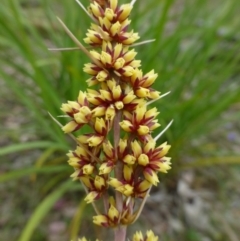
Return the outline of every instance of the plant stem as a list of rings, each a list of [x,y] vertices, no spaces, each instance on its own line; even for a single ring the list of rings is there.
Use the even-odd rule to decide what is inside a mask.
[[[117,149],[119,143],[120,137],[120,127],[119,123],[121,118],[121,113],[122,112],[118,111],[115,117],[113,125],[114,141],[114,147],[116,159],[117,161],[115,169],[115,178],[116,176],[117,180],[121,180],[122,178],[123,173],[122,172],[122,163],[118,160],[118,156]],[[120,214],[122,212],[123,204],[123,200],[122,195],[120,192],[116,191],[116,206]]]
[[[118,180],[122,180],[123,172],[123,167],[122,163],[118,160],[118,154],[117,150],[120,138],[120,127],[119,123],[121,119],[122,112],[120,111],[118,111],[115,117],[113,125],[114,137],[114,146],[115,154],[117,162],[115,169],[115,176]],[[122,226],[120,225],[114,230],[115,237],[114,241],[125,241],[126,237],[126,231],[127,227],[126,226]],[[123,210],[123,197],[121,193],[117,191],[116,192],[116,205],[121,217],[121,214]]]
[[[114,235],[115,235],[114,241],[125,241],[126,237],[126,234],[127,226],[121,226],[117,227],[114,231]]]

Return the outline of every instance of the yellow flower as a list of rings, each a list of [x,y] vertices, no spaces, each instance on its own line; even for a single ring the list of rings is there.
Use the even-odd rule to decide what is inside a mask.
[[[141,231],[137,231],[134,235],[132,241],[143,241],[143,239],[144,241],[143,236]]]
[[[138,156],[138,161],[139,165],[145,166],[149,163],[149,159],[147,155],[145,154],[140,154],[139,158]]]
[[[170,163],[171,158],[167,157],[164,157],[162,161],[163,162],[159,162],[159,171],[164,173],[168,173],[166,172],[171,169],[171,161]]]
[[[124,185],[123,185],[119,187],[116,188],[116,190],[120,192],[124,195],[127,196],[127,197],[132,195],[134,191],[134,189],[130,184],[126,184]]]
[[[133,125],[132,125],[130,121],[126,120],[123,121],[119,123],[119,124],[123,130],[127,132],[131,132],[132,130]]]
[[[70,133],[76,130],[77,129],[78,129],[79,124],[78,124],[74,121],[70,121],[70,122],[66,124],[66,125],[62,127],[62,129],[64,132],[65,133]]]
[[[84,106],[80,108],[78,113],[74,114],[74,119],[78,124],[82,124],[87,123],[90,121],[91,117],[91,110],[86,106]]]
[[[104,164],[103,162],[99,168],[99,175],[107,174],[111,172],[113,170],[114,166],[112,162],[104,162]]]
[[[158,177],[155,171],[150,168],[145,168],[143,174],[147,181],[148,181],[152,184],[156,186],[158,186],[156,185],[160,182],[159,181]]]
[[[83,174],[88,175],[92,174],[94,169],[94,166],[91,164],[86,164],[88,165],[84,165],[82,169],[83,170]]]
[[[123,173],[124,179],[128,182],[132,181],[133,177],[133,167],[129,165],[124,165]]]
[[[88,203],[90,203],[94,201],[98,198],[99,194],[97,191],[91,191],[93,192],[89,192],[87,196],[86,196],[84,200]]]
[[[97,205],[93,204],[98,215],[93,217],[93,223],[105,227],[114,227],[131,224],[139,215],[137,210],[142,210],[137,205],[136,199],[147,198],[151,186],[159,184],[158,172],[166,173],[171,167],[170,158],[166,157],[170,147],[166,142],[156,148],[156,142],[152,136],[152,132],[160,125],[157,118],[159,113],[157,108],[148,108],[149,104],[158,98],[160,93],[152,87],[158,75],[152,70],[145,74],[140,69],[141,61],[136,58],[137,52],[131,46],[140,36],[132,30],[128,30],[131,22],[129,16],[133,7],[133,3],[118,5],[118,0],[91,0],[88,13],[93,21],[84,38],[85,43],[90,45],[91,49],[83,47],[80,42],[78,45],[88,56],[91,62],[84,65],[83,71],[91,77],[86,81],[89,87],[86,92],[80,91],[77,100],[62,104],[61,109],[71,120],[61,128],[67,134],[81,129],[82,134],[74,137],[78,146],[75,151],[71,151],[67,154],[69,165],[74,168],[74,173],[70,176],[74,180],[80,180],[85,187],[87,194],[84,201],[91,203],[102,197],[104,205]],[[157,241],[157,237],[149,230],[145,236],[139,231],[135,234],[132,241]],[[106,198],[114,190],[116,200],[112,197]],[[85,237],[78,241],[87,241]],[[104,206],[104,213],[99,209]]]
[[[150,130],[148,126],[144,125],[140,125],[138,129],[137,130],[138,134],[141,135],[147,135],[148,134]]]
[[[154,235],[153,231],[149,230],[148,232],[147,230],[146,237],[147,235],[146,241],[158,241],[158,237]]]
[[[98,18],[102,16],[101,10],[102,10],[101,6],[95,1],[91,4],[90,5],[89,9],[90,9],[94,17],[98,19]]]
[[[103,190],[106,186],[106,182],[104,178],[100,176],[96,176],[94,182],[94,184],[95,188],[99,190],[99,191]]]
[[[95,223],[97,225],[107,227],[108,225],[108,218],[104,215],[96,215],[98,216],[93,216],[93,223]]]
[[[92,136],[89,138],[88,138],[87,142],[90,147],[95,147],[99,145],[103,142],[104,138],[103,136],[98,136],[94,135]]]
[[[128,154],[124,157],[123,162],[127,164],[132,165],[135,163],[136,159],[137,158],[132,155]]]
[[[95,125],[94,127],[96,131],[100,134],[105,134],[106,130],[107,129],[106,124],[103,118],[96,118]]]
[[[132,5],[130,4],[125,4],[121,5],[119,10],[120,14],[118,17],[119,22],[120,21],[124,21],[127,17],[128,18],[129,15],[132,9]]]
[[[108,211],[108,216],[111,220],[116,222],[117,221],[119,216],[119,212],[114,205],[110,205],[110,207]]]

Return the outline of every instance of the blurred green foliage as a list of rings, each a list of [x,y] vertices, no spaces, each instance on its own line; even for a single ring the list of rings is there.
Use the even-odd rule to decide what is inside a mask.
[[[208,162],[206,151],[206,143],[199,143],[198,147],[192,145],[192,141],[208,134],[221,121],[219,115],[240,101],[239,74],[240,52],[240,25],[239,18],[240,6],[238,0],[219,1],[195,0],[166,0],[160,1],[156,0],[140,1],[135,2],[135,7],[132,13],[132,28],[140,33],[141,40],[155,39],[154,43],[136,47],[138,58],[142,60],[142,67],[145,72],[155,69],[159,76],[154,87],[163,93],[171,91],[171,94],[156,103],[161,112],[159,119],[163,128],[173,119],[174,123],[166,133],[165,138],[172,146],[171,155],[173,159],[173,167],[176,173],[180,168],[205,166],[201,161],[201,156],[205,157],[204,163],[215,165],[222,163],[224,157],[218,156],[218,151],[212,152]],[[49,116],[48,111],[55,117],[62,114],[59,109],[62,102],[76,99],[79,90],[86,90],[85,81],[88,77],[82,71],[83,65],[89,61],[81,51],[57,52],[49,52],[48,47],[76,47],[63,30],[54,16],[59,16],[80,41],[85,35],[87,29],[90,25],[90,20],[74,0],[53,1],[45,0],[2,0],[0,11],[0,77],[8,88],[16,103],[24,105],[26,112],[20,114],[29,119],[29,126],[35,130],[37,137],[32,141],[20,143],[18,141],[10,143],[0,148],[0,156],[19,153],[31,149],[42,149],[41,154],[33,166],[4,173],[0,178],[0,182],[7,181],[31,174],[34,179],[37,173],[45,173],[49,176],[43,184],[47,189],[46,193],[50,193],[38,206],[32,217],[23,230],[19,241],[31,240],[31,235],[36,227],[57,199],[69,188],[76,189],[76,184],[69,182],[70,169],[66,163],[65,152],[74,146]],[[238,153],[229,153],[225,160],[231,163],[239,163]],[[185,162],[185,157],[190,157],[198,162],[190,164]],[[83,4],[87,6],[89,1],[83,0]],[[73,232],[77,233],[75,223]],[[239,118],[239,112],[233,115]]]

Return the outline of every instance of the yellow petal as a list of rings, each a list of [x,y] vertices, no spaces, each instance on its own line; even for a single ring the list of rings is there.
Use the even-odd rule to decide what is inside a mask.
[[[142,152],[142,149],[138,141],[134,140],[136,141],[131,142],[131,145],[133,153],[136,158],[138,158]]]
[[[156,172],[149,168],[145,168],[143,174],[146,180],[148,181],[152,184],[156,186],[157,186],[157,185],[159,182],[158,176],[157,176]]]
[[[70,121],[70,122],[66,124],[66,125],[62,127],[62,129],[64,132],[65,133],[70,133],[74,131],[78,126],[78,124],[74,121]]]
[[[133,6],[130,4],[124,4],[120,6],[120,8],[119,12],[120,12],[122,13],[118,16],[118,20],[120,21],[124,21],[127,17],[128,18],[129,15],[131,11]]]
[[[149,133],[149,127],[148,126],[140,125],[138,129],[137,130],[138,134],[141,135],[145,135]]]
[[[149,159],[147,155],[146,154],[142,154],[138,157],[138,161],[139,165],[146,166],[148,163],[149,165]]]

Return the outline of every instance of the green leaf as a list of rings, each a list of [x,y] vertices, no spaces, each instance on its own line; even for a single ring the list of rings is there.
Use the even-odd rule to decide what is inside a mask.
[[[67,147],[63,145],[57,143],[46,141],[37,141],[35,142],[29,142],[17,144],[15,144],[0,148],[0,156],[2,156],[8,154],[15,153],[20,151],[24,151],[28,150],[42,148],[40,149],[50,148],[48,147],[54,148],[57,150],[62,150],[66,151],[67,149]]]
[[[31,240],[34,230],[38,227],[40,223],[49,212],[58,199],[66,192],[75,190],[79,188],[80,184],[73,183],[72,181],[68,181],[59,186],[40,203],[37,207],[28,221],[22,232],[18,241],[27,241]]]
[[[52,174],[53,173],[57,173],[70,170],[69,166],[67,165],[59,165],[55,166],[45,166],[40,168],[38,167],[34,167],[26,168],[19,170],[15,171],[11,171],[5,174],[1,174],[0,177],[0,182],[4,182],[17,179],[31,174],[40,173],[48,173]]]

